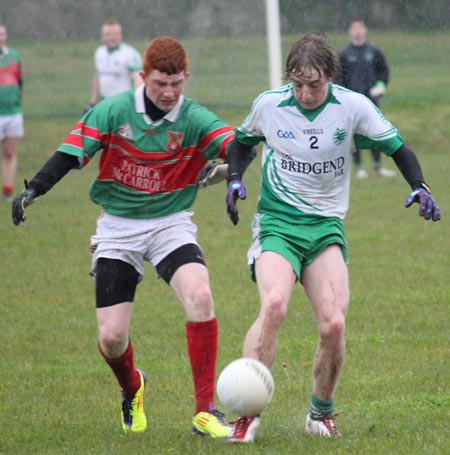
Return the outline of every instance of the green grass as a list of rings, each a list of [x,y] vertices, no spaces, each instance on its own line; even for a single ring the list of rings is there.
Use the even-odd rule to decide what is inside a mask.
[[[449,93],[446,89],[450,64],[447,47],[450,34],[415,34],[393,33],[370,36],[384,48],[392,69],[392,82],[382,108],[417,154],[443,212],[441,223],[428,223],[417,217],[417,207],[407,210],[402,207],[409,191],[402,177],[352,182],[351,208],[345,222],[350,250],[351,303],[347,324],[347,359],[336,395],[339,427],[345,436],[340,440],[317,440],[304,436],[303,427],[311,386],[311,362],[317,339],[315,324],[301,287],[297,287],[281,335],[277,361],[273,371],[277,389],[271,406],[266,410],[257,443],[249,446],[230,446],[221,441],[198,439],[190,435],[193,395],[186,352],[183,313],[170,290],[147,267],[145,279],[138,289],[132,331],[137,363],[150,375],[145,407],[150,425],[145,435],[122,435],[119,423],[120,394],[110,371],[96,351],[97,340],[92,279],[88,275],[90,265],[89,240],[94,231],[98,208],[88,201],[87,187],[95,175],[95,162],[81,172],[74,172],[27,211],[28,221],[16,229],[10,220],[10,205],[0,203],[1,300],[0,343],[2,347],[0,377],[0,454],[111,454],[134,453],[163,454],[208,453],[277,454],[443,454],[448,452],[450,404],[450,339],[448,325],[450,246],[448,218],[450,212],[448,139],[450,119]],[[24,43],[18,47],[23,55],[27,75],[25,91],[26,136],[21,144],[17,192],[24,177],[31,178],[45,160],[56,149],[77,120],[89,96],[93,43]],[[249,225],[258,193],[259,167],[256,163],[247,173],[248,200],[240,204],[241,223],[234,228],[226,217],[223,186],[202,191],[194,207],[201,242],[208,263],[220,327],[218,371],[241,354],[242,339],[258,310],[257,290],[248,277],[244,259],[249,243]],[[232,124],[241,123],[254,97],[267,87],[265,39],[233,40],[187,41],[193,73],[186,94],[206,104]],[[346,41],[345,35],[331,35],[337,48]],[[284,37],[285,50],[294,37]],[[383,162],[392,169],[394,164],[387,157]],[[133,43],[142,50],[145,43]],[[368,152],[362,158],[369,163]]]

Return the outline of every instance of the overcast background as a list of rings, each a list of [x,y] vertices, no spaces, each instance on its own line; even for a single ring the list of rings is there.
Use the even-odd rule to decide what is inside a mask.
[[[178,37],[245,35],[261,35],[265,33],[265,0],[259,0],[109,0],[0,0],[0,21],[8,27],[11,40],[83,40],[98,39],[100,25],[106,19],[115,18],[123,24],[124,37],[130,39],[150,39],[156,36],[167,35]],[[311,30],[334,31],[344,31],[351,16],[362,16],[370,27],[378,29],[400,29],[427,30],[448,28],[449,24],[450,9],[448,0],[401,0],[393,1],[371,0],[358,1],[326,0],[279,0],[282,34],[300,34]]]

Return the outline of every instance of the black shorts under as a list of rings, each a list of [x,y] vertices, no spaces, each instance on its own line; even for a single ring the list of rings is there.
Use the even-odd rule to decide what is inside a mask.
[[[103,258],[97,260],[95,276],[96,282],[96,307],[101,308],[115,305],[121,303],[134,301],[135,292],[140,278],[139,274],[131,264],[117,259]],[[185,264],[192,263],[198,263],[206,265],[201,250],[197,244],[186,244],[173,251],[167,256],[156,266],[156,270],[159,276],[169,285],[174,274],[179,267]]]

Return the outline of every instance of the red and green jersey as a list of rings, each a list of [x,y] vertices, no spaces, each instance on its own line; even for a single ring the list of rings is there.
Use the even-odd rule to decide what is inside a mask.
[[[107,98],[85,114],[60,147],[58,151],[79,157],[80,167],[87,164],[98,151],[102,150],[99,162],[99,172],[90,189],[91,199],[102,207],[107,214],[136,219],[145,219],[165,216],[191,207],[197,194],[196,177],[208,160],[226,156],[226,147],[234,137],[234,130],[221,119],[193,101],[181,96],[177,106],[161,120],[153,122],[145,112],[144,85],[134,92],[130,90]]]
[[[20,55],[15,51],[5,46],[0,51],[0,116],[4,116],[13,115],[21,112],[21,94],[20,81],[23,76]]]

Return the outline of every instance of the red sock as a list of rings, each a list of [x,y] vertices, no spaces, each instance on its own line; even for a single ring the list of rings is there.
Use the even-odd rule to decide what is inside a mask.
[[[3,194],[4,196],[8,196],[8,197],[12,195],[13,191],[13,187],[11,186],[5,186],[7,185],[3,186]]]
[[[129,344],[124,354],[118,358],[110,358],[105,355],[99,345],[99,351],[111,368],[119,383],[123,395],[132,398],[136,393],[140,386],[140,376],[134,365],[134,359],[131,341],[129,341]]]
[[[217,319],[215,318],[208,321],[188,323],[186,326],[187,344],[191,365],[194,385],[196,404],[196,413],[204,411],[209,412],[214,403],[215,377],[216,362],[217,358],[218,334],[218,326]]]

